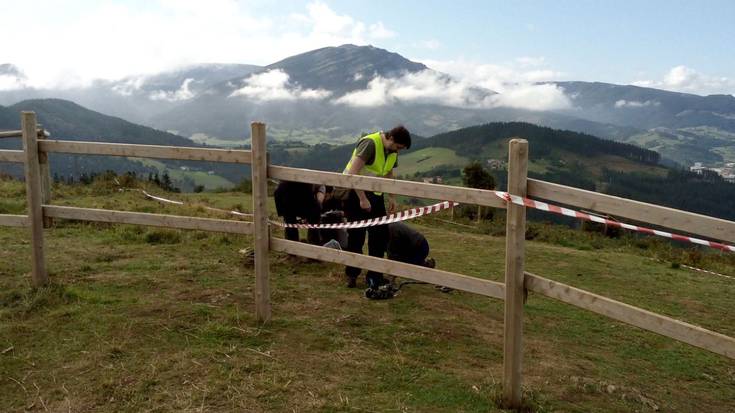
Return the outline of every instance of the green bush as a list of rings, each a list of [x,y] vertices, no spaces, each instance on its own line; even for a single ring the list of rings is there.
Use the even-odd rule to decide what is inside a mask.
[[[166,230],[154,230],[146,233],[145,237],[145,241],[150,244],[176,244],[181,242],[181,236],[178,231]]]

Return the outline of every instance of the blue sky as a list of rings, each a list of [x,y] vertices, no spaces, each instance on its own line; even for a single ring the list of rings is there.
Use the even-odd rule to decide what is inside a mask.
[[[0,28],[0,37],[7,40],[0,49],[0,63],[15,63],[27,74],[29,83],[40,85],[68,85],[88,82],[93,78],[117,78],[131,74],[156,72],[180,65],[199,62],[229,62],[263,64],[315,48],[345,43],[372,44],[423,62],[433,68],[493,87],[507,82],[531,82],[547,80],[582,80],[641,85],[701,94],[735,92],[735,1],[449,1],[400,1],[374,0],[367,2],[340,0],[297,1],[233,0],[84,0],[19,2],[12,0],[0,0],[4,24]],[[28,21],[36,26],[28,31]]]
[[[379,20],[400,35],[387,41],[385,45],[411,55],[421,55],[440,60],[456,59],[459,55],[472,60],[492,63],[502,63],[524,56],[543,57],[550,66],[576,79],[618,82],[631,82],[642,76],[656,76],[678,65],[684,65],[708,74],[733,77],[735,68],[735,1],[555,1],[456,1],[400,2],[396,8],[391,1],[372,1],[368,4],[340,1],[329,3],[335,8],[369,20]],[[434,39],[440,46],[435,50],[423,50],[413,44]]]

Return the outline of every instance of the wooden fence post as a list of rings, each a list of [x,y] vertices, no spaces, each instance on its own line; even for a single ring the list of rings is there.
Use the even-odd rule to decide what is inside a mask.
[[[35,287],[39,287],[48,283],[48,275],[46,270],[44,254],[43,221],[41,186],[39,158],[37,139],[37,133],[36,116],[34,112],[23,111],[21,117],[23,143],[25,154],[25,172],[27,203],[28,214],[31,231],[32,269],[32,282]]]
[[[505,299],[504,334],[504,354],[503,401],[506,407],[518,409],[521,405],[521,396],[522,334],[524,295],[524,273],[526,216],[525,207],[508,202],[507,207],[505,277],[506,294]],[[528,141],[521,139],[511,139],[509,146],[508,179],[508,193],[525,197],[527,192]]]
[[[52,184],[50,174],[50,168],[48,160],[48,152],[39,152],[39,169],[41,184],[41,204],[46,205],[50,203],[51,197],[51,186]],[[43,220],[43,224],[44,228],[50,228],[53,224],[53,218],[47,217],[44,213]],[[39,129],[38,139],[46,139],[45,132],[43,129]]]
[[[254,264],[256,281],[255,292],[256,316],[257,320],[262,323],[270,321],[271,315],[270,290],[268,268],[269,236],[267,201],[267,158],[265,124],[260,122],[251,122],[252,162],[251,166],[252,174],[252,189],[254,224],[254,249],[255,255]]]

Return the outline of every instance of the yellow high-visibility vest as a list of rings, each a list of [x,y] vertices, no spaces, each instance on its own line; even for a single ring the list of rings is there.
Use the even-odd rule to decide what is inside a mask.
[[[357,173],[360,175],[371,175],[381,177],[386,176],[393,168],[397,160],[397,153],[390,153],[386,158],[383,143],[381,137],[382,132],[376,132],[360,138],[360,141],[367,139],[371,139],[375,145],[375,154],[374,161],[370,164],[365,164],[363,168]],[[357,152],[357,146],[353,151],[353,152],[351,157],[343,172],[344,173],[350,170],[354,158]]]

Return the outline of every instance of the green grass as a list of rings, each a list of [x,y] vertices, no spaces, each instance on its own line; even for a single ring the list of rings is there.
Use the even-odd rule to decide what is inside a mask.
[[[242,147],[245,143],[250,141],[242,138],[224,138],[209,136],[203,133],[196,133],[189,138],[196,143],[205,144],[211,146],[225,148],[231,148]]]
[[[412,175],[418,172],[426,172],[439,166],[456,166],[459,170],[469,163],[468,159],[457,155],[453,149],[433,147],[418,150],[407,154],[400,157],[398,170],[401,175]]]
[[[640,172],[658,176],[666,176],[667,168],[639,163],[617,156],[599,156],[591,158],[581,157],[571,152],[558,150],[547,155],[543,158],[533,159],[529,162],[528,168],[529,172],[541,174],[558,170],[569,170],[574,163],[579,163],[587,174],[600,178],[603,174],[603,168],[629,173],[634,172]],[[458,170],[463,169],[471,161],[469,158],[457,155],[454,149],[438,147],[428,147],[404,154],[400,156],[398,171],[401,176],[411,176],[417,173],[425,173],[439,167],[454,167]],[[501,140],[500,142],[488,144],[478,149],[480,151],[475,158],[483,162],[488,159],[497,159],[504,160],[507,156],[507,144]],[[563,164],[559,164],[559,160],[564,160]]]
[[[695,161],[699,161],[712,166],[720,166],[725,163],[735,162],[735,134],[714,127],[701,126],[667,130],[665,134],[654,130],[628,137],[624,141],[654,150],[685,165],[689,165]],[[698,152],[693,154],[694,149]]]
[[[164,171],[168,171],[170,177],[174,182],[183,180],[186,178],[192,179],[195,185],[203,185],[207,190],[211,190],[219,188],[230,188],[235,185],[229,180],[218,175],[212,174],[211,175],[204,171],[198,171],[175,169],[168,168],[164,163],[152,159],[140,158],[134,158],[135,160],[140,162],[147,166],[150,166],[158,169],[160,174],[162,175]]]
[[[0,228],[0,371],[0,411],[136,411],[497,412],[502,380],[503,302],[459,291],[444,295],[430,286],[408,285],[394,300],[374,302],[343,286],[341,266],[318,262],[300,262],[272,252],[269,262],[274,321],[262,327],[253,318],[254,267],[237,252],[252,245],[251,237],[120,225],[60,221],[45,233],[47,261],[52,284],[42,289],[30,288],[30,250],[27,229]],[[543,412],[576,412],[689,411],[727,412],[735,410],[735,366],[731,360],[531,293],[524,311],[524,395],[528,410]],[[730,316],[735,285],[732,280],[672,267],[672,259],[684,261],[689,253],[661,243],[624,236],[616,241],[590,233],[532,223],[534,239],[527,242],[527,271],[730,335],[735,335],[735,320]],[[505,238],[488,234],[502,232],[502,223],[488,222],[470,229],[445,222],[449,216],[429,216],[414,223],[428,238],[440,269],[501,281],[503,275]],[[191,204],[184,207],[158,204],[132,192],[120,193],[93,186],[54,187],[54,203],[199,216],[223,217],[198,207],[204,205],[250,210],[250,196],[233,193],[169,194]],[[698,256],[699,266],[732,274],[733,260],[721,253]],[[0,198],[15,206],[24,205],[22,183],[0,180]]]
[[[299,141],[310,145],[314,145],[327,142],[331,144],[342,144],[355,142],[359,137],[351,134],[344,134],[335,128],[317,128],[311,129],[307,128],[295,129],[281,129],[272,127],[268,127],[268,133],[269,139],[280,142],[293,141]],[[246,141],[249,143],[249,139]]]

